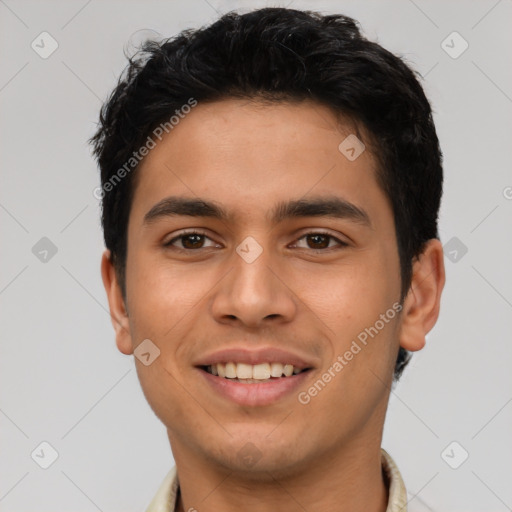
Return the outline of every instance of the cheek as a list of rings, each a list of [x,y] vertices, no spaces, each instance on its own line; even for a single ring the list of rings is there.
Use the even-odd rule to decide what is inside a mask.
[[[296,283],[294,289],[310,311],[328,327],[327,335],[330,346],[324,363],[328,369],[340,356],[344,359],[343,370],[335,373],[345,376],[336,380],[343,387],[343,381],[363,384],[370,375],[369,368],[379,375],[386,375],[393,362],[395,348],[398,342],[397,331],[398,319],[397,310],[399,295],[399,282],[396,269],[389,267],[388,259],[382,256],[374,255],[375,251],[367,251],[328,270],[319,266],[306,272],[298,272],[292,282]]]
[[[398,297],[399,285],[396,281],[395,273],[388,268],[385,259],[373,256],[373,251],[362,251],[356,255],[329,267],[321,264],[302,269],[288,270],[288,281],[294,283],[293,290],[323,321],[337,333],[344,333],[343,337],[349,334],[354,334],[354,329],[374,323],[378,316],[389,308]]]
[[[137,363],[137,372],[141,388],[148,403],[156,415],[166,426],[177,425],[177,418],[200,418],[205,415],[204,408],[200,406],[197,400],[188,398],[190,394],[177,372],[163,366],[167,366],[166,357],[163,355],[158,358],[149,366],[144,366]]]
[[[155,386],[156,398],[165,389],[171,390],[180,385],[171,376],[176,376],[180,382],[185,362],[190,361],[192,354],[197,353],[197,344],[200,337],[194,335],[198,330],[199,320],[205,320],[206,302],[219,277],[215,272],[209,272],[194,265],[176,264],[160,256],[146,254],[142,252],[133,255],[132,264],[130,297],[132,302],[131,321],[131,330],[135,345],[147,338],[153,341],[160,350],[159,365],[162,366],[160,380],[148,375],[147,386]],[[168,381],[168,389],[161,384]]]
[[[129,281],[130,295],[137,329],[149,328],[154,336],[164,336],[171,329],[193,308],[200,302],[208,289],[208,282],[202,272],[182,264],[174,264],[165,258],[141,251],[128,260],[127,269],[127,282]]]

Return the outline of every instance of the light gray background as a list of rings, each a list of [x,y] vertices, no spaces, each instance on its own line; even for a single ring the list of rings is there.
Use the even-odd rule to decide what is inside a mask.
[[[416,354],[391,397],[383,444],[401,469],[414,510],[501,512],[512,508],[512,389],[511,382],[512,254],[511,229],[512,201],[511,151],[512,131],[511,0],[467,2],[422,0],[283,2],[191,0],[185,2],[69,1],[39,2],[0,0],[0,125],[1,165],[0,220],[2,230],[0,289],[1,329],[0,388],[0,511],[143,511],[173,462],[165,431],[147,404],[140,389],[132,358],[117,352],[100,275],[100,258],[103,247],[98,204],[92,193],[100,179],[86,141],[93,133],[100,106],[126,64],[122,49],[128,42],[139,43],[144,28],[168,37],[185,28],[208,24],[220,14],[235,8],[245,11],[268,4],[343,13],[359,19],[367,36],[404,57],[426,78],[424,86],[435,110],[435,119],[445,158],[445,190],[439,227],[443,244],[456,236],[469,251],[455,263],[446,258],[447,279],[439,322],[428,337],[427,348]],[[48,31],[60,46],[48,59],[42,59],[30,46],[41,31]],[[59,454],[58,460],[45,471],[30,456],[43,440],[49,442]],[[470,455],[458,469],[451,469],[440,454],[454,440]],[[440,45],[455,30],[470,44],[461,56],[453,60]],[[58,252],[44,264],[32,252],[32,247],[44,236],[56,245]],[[452,465],[460,455],[459,448],[450,453]]]

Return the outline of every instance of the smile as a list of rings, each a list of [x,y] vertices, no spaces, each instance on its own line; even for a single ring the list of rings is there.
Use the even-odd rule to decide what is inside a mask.
[[[311,368],[299,369],[287,364],[277,363],[263,363],[255,365],[241,364],[239,373],[239,364],[234,363],[218,364],[198,367],[200,373],[210,391],[221,398],[237,405],[246,407],[269,406],[290,398],[294,400],[299,391],[304,388],[306,379],[312,374]],[[250,370],[252,377],[244,377],[249,375]],[[272,369],[274,375],[281,374],[278,376],[272,376]],[[213,374],[216,370],[217,375]]]
[[[268,381],[274,378],[289,377],[300,373],[307,370],[290,364],[276,362],[256,364],[254,365],[243,363],[228,362],[209,365],[204,368],[210,374],[239,382],[252,384]]]

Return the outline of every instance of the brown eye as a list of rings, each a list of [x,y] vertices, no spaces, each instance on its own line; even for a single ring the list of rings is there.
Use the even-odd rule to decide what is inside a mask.
[[[201,247],[202,243],[204,243],[204,236],[202,235],[194,234],[190,234],[181,237],[183,246],[188,249],[196,249]]]
[[[337,245],[343,247],[349,245],[328,233],[317,232],[313,232],[305,235],[298,239],[298,241],[305,240],[307,245],[306,249],[320,250],[332,248],[336,246],[330,245],[333,240]]]
[[[331,237],[327,235],[319,234],[315,234],[311,235],[307,235],[306,237],[307,241],[314,245],[314,246],[310,248],[316,249],[320,249],[325,248],[329,246],[329,240]]]
[[[195,232],[186,232],[175,237],[168,242],[163,245],[166,247],[173,247],[179,250],[196,250],[209,247],[213,245],[207,246],[204,245],[206,240],[212,240],[203,233]],[[181,246],[175,243],[179,241],[181,242]]]

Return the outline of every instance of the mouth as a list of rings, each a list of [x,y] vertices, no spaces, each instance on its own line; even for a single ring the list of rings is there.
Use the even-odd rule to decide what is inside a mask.
[[[296,366],[290,363],[270,362],[252,365],[246,363],[229,362],[225,363],[218,363],[199,367],[211,375],[235,382],[246,384],[256,384],[267,383],[277,379],[285,379],[311,370],[311,368]]]
[[[196,367],[205,381],[209,390],[221,398],[237,405],[246,407],[269,406],[281,402],[286,399],[293,400],[298,396],[300,389],[305,389],[305,382],[313,372],[311,367],[301,367],[286,363],[261,363],[253,365],[245,363],[228,362],[200,366]]]

